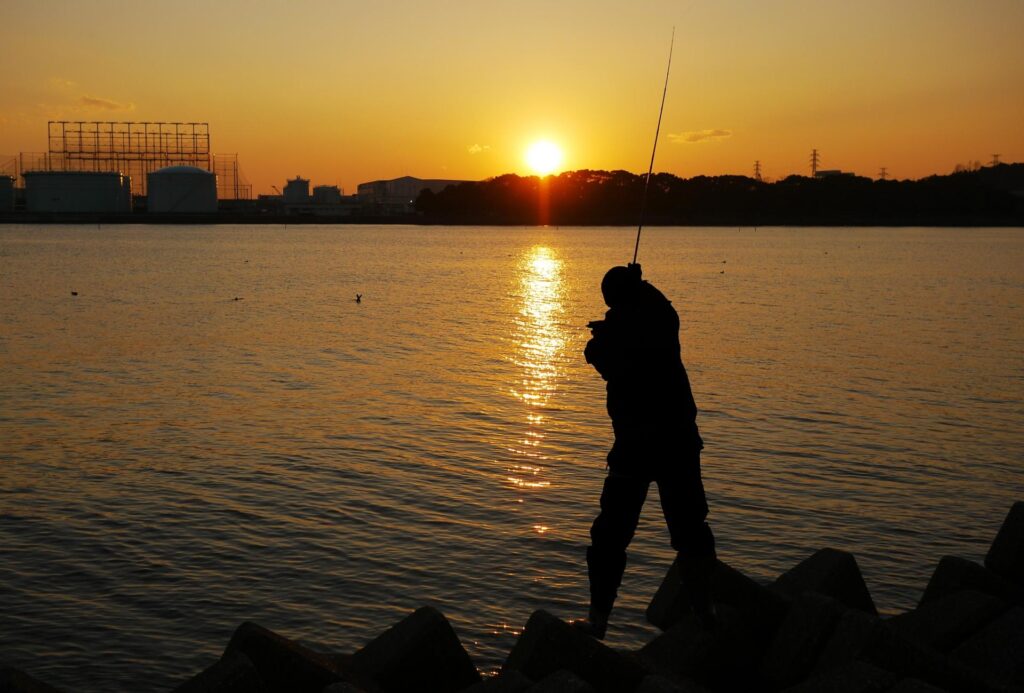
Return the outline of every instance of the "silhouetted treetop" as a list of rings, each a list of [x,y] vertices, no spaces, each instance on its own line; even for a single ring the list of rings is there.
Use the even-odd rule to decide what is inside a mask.
[[[817,178],[793,175],[772,183],[735,175],[682,178],[664,172],[651,176],[645,224],[663,225],[1024,225],[1024,164],[1001,164],[991,167],[910,181],[876,180],[848,174]],[[644,187],[644,176],[619,170],[609,171],[583,169],[543,178],[507,174],[483,181],[460,183],[437,193],[423,192],[415,205],[426,223],[473,224],[631,225],[637,223]]]

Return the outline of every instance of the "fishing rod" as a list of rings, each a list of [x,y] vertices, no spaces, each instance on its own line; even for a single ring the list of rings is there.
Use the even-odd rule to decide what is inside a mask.
[[[663,92],[649,168],[645,181],[640,213],[637,235],[632,264],[636,264],[637,260],[640,238],[644,220],[649,184],[652,173],[658,141],[667,91],[672,59],[672,54],[674,46],[674,39],[675,27],[673,27],[670,48]]]

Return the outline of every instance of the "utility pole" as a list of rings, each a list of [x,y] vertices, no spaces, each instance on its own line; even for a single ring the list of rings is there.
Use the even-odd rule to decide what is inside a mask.
[[[887,180],[887,168],[885,167],[881,167],[880,170],[879,175],[879,179],[883,181]]]
[[[1000,161],[999,160],[1000,154],[992,154],[993,159],[990,165],[994,167],[995,166],[999,165]]]
[[[756,160],[754,163],[754,179],[758,181],[762,181],[761,166],[760,161]]]
[[[816,176],[820,162],[820,158],[817,149],[812,149],[811,158],[810,158],[812,178]]]

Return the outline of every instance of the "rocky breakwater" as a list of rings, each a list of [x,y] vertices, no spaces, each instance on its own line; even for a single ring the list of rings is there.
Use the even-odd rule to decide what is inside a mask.
[[[1024,501],[1013,506],[981,565],[956,557],[941,558],[916,608],[888,619],[880,618],[853,555],[832,549],[821,549],[768,585],[760,584],[719,561],[713,583],[720,616],[714,629],[702,628],[685,609],[678,569],[673,565],[647,610],[647,618],[663,632],[637,652],[618,651],[573,629],[570,625],[543,610],[533,613],[497,676],[482,679],[445,616],[429,606],[417,610],[352,655],[320,653],[253,623],[241,624],[219,660],[173,689],[175,693],[392,693],[415,691],[446,693],[637,693],[762,691],[862,693],[1024,692]],[[0,693],[52,693],[59,691],[20,670],[0,669]]]

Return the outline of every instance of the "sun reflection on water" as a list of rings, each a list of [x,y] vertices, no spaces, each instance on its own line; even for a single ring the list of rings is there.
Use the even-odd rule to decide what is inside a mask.
[[[560,356],[565,344],[565,335],[557,320],[562,311],[562,262],[551,248],[544,246],[534,246],[522,256],[518,270],[520,306],[516,322],[514,362],[522,375],[510,393],[525,406],[525,428],[520,438],[507,450],[524,461],[509,464],[507,480],[514,486],[524,489],[536,489],[549,487],[551,483],[543,478],[544,470],[543,463],[548,459],[544,452],[546,406],[557,388],[557,379],[561,375]]]

